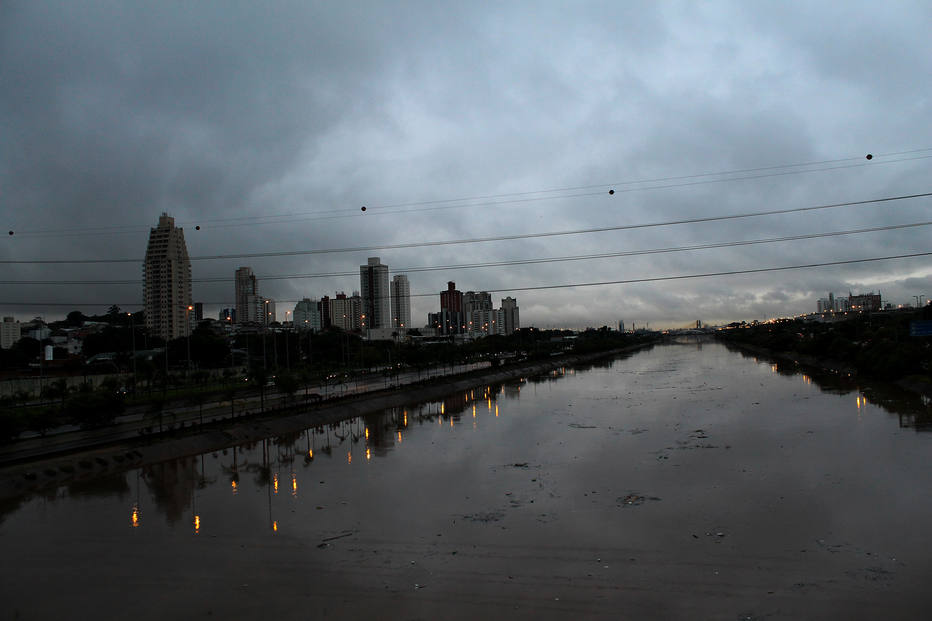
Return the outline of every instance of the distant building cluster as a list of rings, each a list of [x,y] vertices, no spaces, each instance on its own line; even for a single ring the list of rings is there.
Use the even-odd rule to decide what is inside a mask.
[[[428,326],[438,335],[453,335],[464,334],[474,336],[500,334],[505,335],[513,333],[520,328],[519,309],[514,298],[508,297],[501,300],[501,306],[497,309],[493,308],[491,295],[487,292],[468,291],[464,293],[456,289],[455,282],[449,281],[447,290],[440,292],[440,311],[428,314]]]
[[[25,336],[46,343],[43,360],[53,360],[52,350],[57,349],[63,350],[67,356],[79,355],[82,351],[84,339],[89,335],[103,330],[108,324],[98,322],[86,321],[79,327],[51,330],[45,322],[39,318],[26,322],[19,322],[13,317],[2,317],[0,324],[0,349],[10,349]]]
[[[849,292],[848,297],[836,297],[830,292],[827,298],[822,298],[817,301],[817,313],[822,314],[829,313],[850,312],[867,312],[880,311],[882,308],[881,294],[872,292],[867,294],[854,295]]]

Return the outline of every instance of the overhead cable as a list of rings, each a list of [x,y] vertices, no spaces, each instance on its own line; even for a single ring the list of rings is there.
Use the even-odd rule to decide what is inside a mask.
[[[428,241],[339,248],[208,255],[188,257],[191,261],[316,255],[325,254],[457,245],[587,234],[678,225],[693,224],[786,214],[881,203],[927,197],[932,196],[932,192],[921,193],[804,207],[771,210],[767,211],[683,219],[650,223],[621,225],[570,230],[519,234],[452,240]],[[8,259],[0,260],[0,264],[92,264],[115,263],[140,263],[142,259],[119,258],[121,259]]]

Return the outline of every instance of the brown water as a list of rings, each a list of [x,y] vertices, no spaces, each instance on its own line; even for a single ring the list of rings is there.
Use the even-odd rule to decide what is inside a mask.
[[[301,433],[60,488],[1,508],[0,618],[325,618],[424,619],[447,618],[927,618],[932,576],[932,434],[921,432],[930,417],[929,405],[916,397],[858,386],[846,378],[816,379],[709,344],[663,346],[606,364],[498,386],[478,386],[469,393]]]

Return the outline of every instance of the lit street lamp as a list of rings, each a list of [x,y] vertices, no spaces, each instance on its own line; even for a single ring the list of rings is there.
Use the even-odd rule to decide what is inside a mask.
[[[189,373],[191,369],[191,361],[190,338],[190,330],[189,315],[192,310],[194,306],[188,305],[186,309],[186,315],[185,313],[186,323],[187,347],[187,364]]]
[[[137,372],[136,361],[136,357],[135,334],[133,316],[131,312],[127,312],[128,317],[129,315],[131,326],[133,358],[132,356],[133,374],[133,393],[135,394],[136,390]]]

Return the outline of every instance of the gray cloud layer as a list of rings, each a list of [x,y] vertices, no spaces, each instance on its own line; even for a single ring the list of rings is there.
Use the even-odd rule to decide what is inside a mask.
[[[576,197],[451,208],[442,202],[405,213],[379,206],[649,179],[932,148],[928,78],[932,73],[932,48],[926,35],[932,12],[926,3],[753,4],[539,3],[474,6],[461,3],[211,3],[11,2],[0,7],[0,199],[5,227],[18,233],[0,243],[0,259],[141,257],[148,230],[164,210],[183,222],[191,255],[373,245],[608,226],[802,206],[929,191],[929,159],[878,158],[854,168],[662,189]],[[909,302],[914,294],[932,294],[932,270],[927,259],[709,279],[516,293],[526,324],[584,326],[625,320],[661,324],[756,318],[814,310],[816,297],[879,288],[891,302]],[[719,223],[470,245],[195,263],[194,278],[229,277],[240,263],[264,276],[353,270],[377,253],[392,269],[699,244],[931,220],[928,198],[906,202]],[[927,227],[847,237],[606,260],[410,274],[413,292],[438,292],[454,279],[460,289],[495,289],[708,272],[929,251]],[[47,286],[7,284],[0,298],[4,315],[64,314],[69,308],[43,307],[39,302],[140,304],[141,286]],[[7,280],[137,278],[139,264],[4,267]],[[358,288],[358,277],[268,280],[260,285],[264,294],[287,300]],[[195,297],[212,307],[232,303],[232,284],[196,284]],[[434,297],[414,299],[415,324],[440,303]],[[100,226],[128,227],[117,232],[49,233]],[[278,223],[231,220],[290,213]]]

